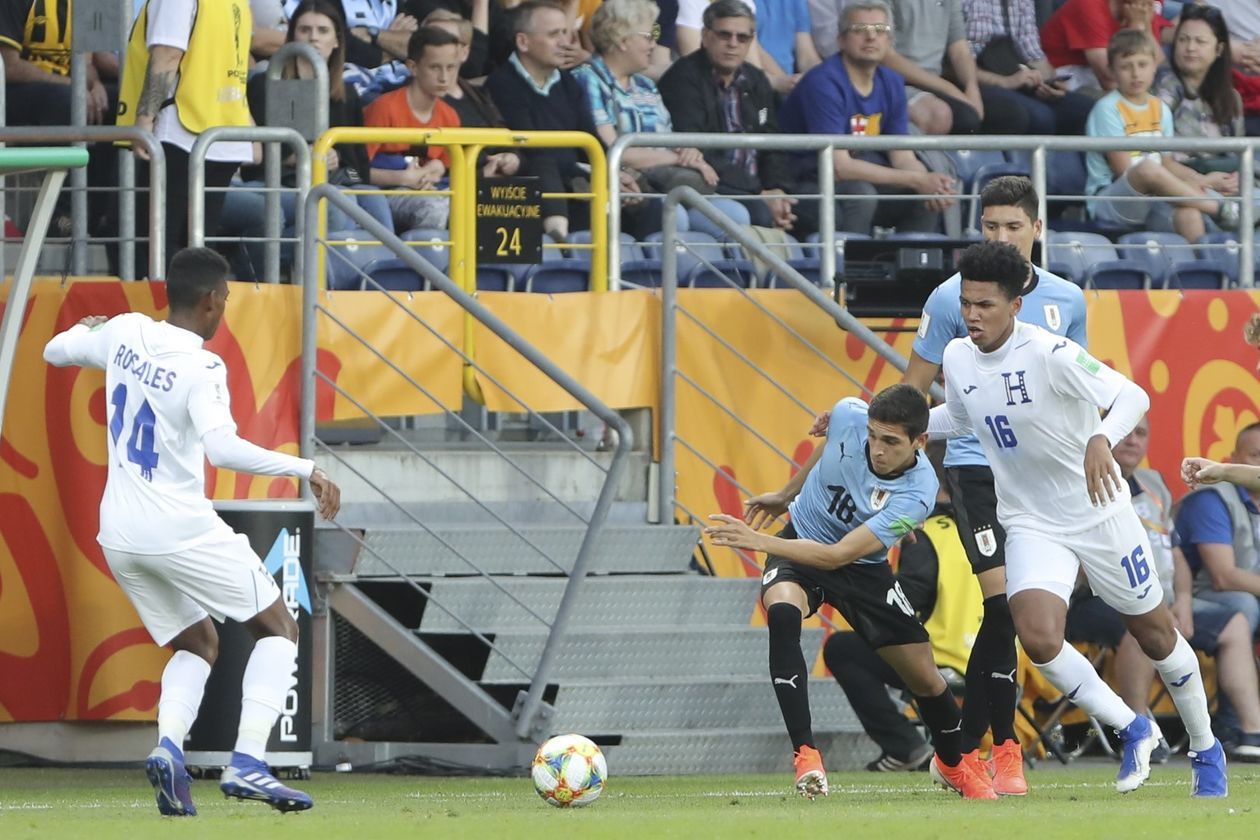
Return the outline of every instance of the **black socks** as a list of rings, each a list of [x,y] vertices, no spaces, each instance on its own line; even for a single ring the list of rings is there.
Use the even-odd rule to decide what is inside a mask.
[[[962,722],[958,705],[951,691],[947,687],[942,693],[933,697],[916,696],[916,702],[921,718],[928,727],[932,734],[934,748],[942,763],[951,767],[957,766],[961,759],[962,747]]]
[[[983,619],[970,655],[966,675],[966,696],[963,711],[964,750],[969,751],[977,748],[986,731],[991,728],[995,745],[1014,738],[1014,718],[1017,694],[1015,632],[1006,595],[996,595],[984,600]]]
[[[800,647],[801,627],[803,616],[795,604],[777,603],[767,607],[767,619],[769,631],[769,668],[773,687],[795,752],[803,745],[814,746],[808,695],[808,668]]]

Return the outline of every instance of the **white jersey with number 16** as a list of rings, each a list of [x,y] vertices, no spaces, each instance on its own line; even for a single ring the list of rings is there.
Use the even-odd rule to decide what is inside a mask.
[[[224,363],[217,355],[204,349],[200,335],[139,313],[122,314],[91,330],[80,324],[53,339],[45,350],[45,359],[53,364],[103,368],[106,372],[108,478],[100,509],[99,543],[106,548],[139,554],[167,554],[188,548],[213,536],[232,533],[215,512],[205,494],[204,449],[201,440],[206,433],[226,426],[234,432]]]

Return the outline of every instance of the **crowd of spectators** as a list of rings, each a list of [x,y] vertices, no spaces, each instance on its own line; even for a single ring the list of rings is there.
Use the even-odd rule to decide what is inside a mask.
[[[306,41],[329,62],[331,125],[438,127],[469,125],[586,131],[608,146],[626,132],[896,134],[1171,135],[1198,138],[1260,133],[1260,5],[1251,0],[1216,0],[1215,5],[1152,0],[646,0],[233,0],[135,0],[136,21],[123,51],[89,56],[86,122],[134,124],[153,130],[167,151],[167,233],[172,253],[185,239],[187,155],[197,135],[210,125],[264,123],[265,66],[286,41]],[[708,194],[733,221],[808,235],[818,228],[818,201],[791,198],[817,189],[812,158],[760,149],[636,148],[623,157],[624,228],[637,236],[659,228],[660,202],[638,197],[686,184]],[[1177,231],[1193,241],[1205,232],[1237,223],[1238,161],[1205,154],[1146,156],[1118,152],[1089,158],[1090,213],[1105,224]],[[902,152],[859,154],[835,152],[838,228],[851,232],[939,230],[963,185],[941,158]],[[8,124],[69,125],[69,22],[74,0],[0,1],[0,51],[5,61]],[[333,182],[358,191],[358,204],[399,230],[445,227],[448,203],[441,196],[373,196],[368,188],[439,190],[447,185],[448,156],[440,148],[339,145],[328,161]],[[580,154],[557,149],[483,156],[483,173],[535,175],[547,194],[582,190],[590,172]],[[257,236],[262,193],[253,194],[206,199],[208,235]],[[261,174],[247,144],[219,143],[210,154],[206,185],[255,187]],[[591,224],[585,201],[547,198],[544,230],[559,242]],[[94,151],[91,184],[100,187],[117,183],[108,148]],[[107,193],[93,201],[91,224],[109,228]],[[1117,62],[1142,65],[1130,91],[1122,90]],[[212,34],[201,6],[223,10],[222,27]],[[289,61],[284,77],[312,76],[304,61]],[[286,201],[285,224],[292,225],[292,201]],[[712,225],[693,215],[690,226]]]

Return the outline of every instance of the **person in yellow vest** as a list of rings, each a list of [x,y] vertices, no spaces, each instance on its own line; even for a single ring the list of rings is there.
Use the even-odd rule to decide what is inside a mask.
[[[166,252],[173,255],[188,243],[188,173],[191,148],[199,135],[214,126],[252,126],[246,98],[252,19],[249,0],[147,0],[134,22],[125,55],[117,125],[134,125],[154,133],[165,149],[167,206],[153,210],[166,215]],[[209,151],[205,171],[205,231],[214,232],[224,196],[214,188],[225,188],[241,163],[254,159],[252,143],[241,141],[217,142]],[[142,236],[147,232],[149,203],[140,199],[137,203],[137,233]],[[137,186],[148,188],[149,166],[137,165]],[[135,262],[141,272],[148,264],[147,248],[139,248]],[[133,150],[142,160],[147,155],[139,146]]]
[[[984,612],[982,592],[971,582],[972,570],[960,538],[946,492],[940,492],[934,512],[914,534],[916,540],[902,542],[895,571],[901,589],[929,633],[934,660],[943,671],[952,671],[961,682]],[[853,631],[840,631],[829,636],[823,651],[825,663],[845,693],[867,735],[881,748],[881,754],[866,765],[867,771],[884,772],[918,770],[932,757],[933,748],[886,690],[888,686],[903,690],[905,685],[887,663]]]

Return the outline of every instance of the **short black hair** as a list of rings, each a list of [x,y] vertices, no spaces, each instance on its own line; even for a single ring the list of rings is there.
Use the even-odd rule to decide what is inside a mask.
[[[216,291],[225,283],[230,271],[228,262],[217,251],[204,247],[187,247],[176,253],[171,259],[167,273],[166,286],[169,306],[172,311],[187,311],[193,309],[210,293]]]
[[[915,387],[906,383],[899,383],[884,389],[871,400],[868,410],[868,418],[877,422],[901,426],[912,442],[927,430],[929,419],[929,407],[924,394]]]
[[[995,178],[987,183],[980,194],[981,209],[1014,206],[1023,210],[1031,220],[1036,221],[1038,217],[1038,196],[1030,179],[1024,176],[1014,175],[1007,175]]]
[[[434,47],[460,44],[458,36],[442,28],[427,26],[415,30],[408,41],[407,58],[412,61],[419,62],[423,57],[425,50],[429,47]]]
[[[994,241],[987,241],[974,244],[965,249],[957,264],[962,281],[997,283],[1007,300],[1013,300],[1021,295],[1028,278],[1029,264],[1012,244]]]

